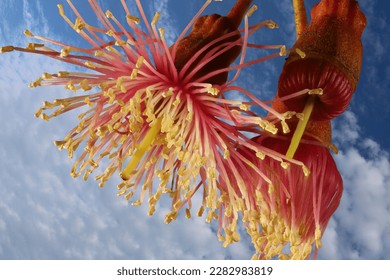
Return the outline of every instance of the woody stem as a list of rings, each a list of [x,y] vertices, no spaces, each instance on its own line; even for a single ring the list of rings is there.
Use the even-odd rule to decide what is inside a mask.
[[[296,34],[297,40],[299,37],[307,27],[308,23],[306,12],[306,9],[304,4],[304,0],[293,0],[294,17],[295,21],[296,30]]]

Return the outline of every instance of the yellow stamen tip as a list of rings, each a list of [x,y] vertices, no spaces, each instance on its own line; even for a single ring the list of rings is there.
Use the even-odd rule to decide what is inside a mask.
[[[287,123],[285,123],[287,122],[283,120],[281,123],[284,135],[285,134],[286,134],[290,132],[290,129]]]
[[[8,52],[12,52],[14,49],[14,47],[12,46],[3,46],[5,47],[1,47],[0,50],[0,54]]]
[[[302,169],[306,178],[307,177],[311,174],[309,173],[311,173],[308,167],[304,165],[303,164]]]
[[[258,10],[258,9],[257,5],[254,5],[248,10],[247,15],[249,17],[251,17],[256,10]]]
[[[127,15],[126,18],[131,21],[137,24],[141,23],[140,22],[140,18],[137,17],[132,15]]]
[[[31,33],[32,32],[26,29],[24,32],[25,37],[26,36],[31,37],[34,35]]]
[[[257,150],[256,155],[259,159],[264,160],[265,158],[265,154],[263,152],[259,151],[258,152]]]
[[[111,11],[107,10],[105,13],[106,17],[109,18],[113,17],[113,15]]]
[[[296,50],[296,52],[302,59],[306,57],[306,56],[305,52],[304,52],[298,48],[296,48],[295,52]]]
[[[155,26],[160,17],[160,13],[158,12],[156,12],[151,23],[153,27],[154,26]]]
[[[316,89],[312,89],[308,91],[308,94],[311,95],[323,95],[323,90],[322,88],[318,88]]]
[[[330,144],[329,147],[330,151],[331,150],[336,154],[338,154],[338,150],[339,151],[336,145],[332,144]]]
[[[286,51],[286,46],[284,45],[282,46],[281,46],[279,54],[281,56],[286,56],[287,52]]]
[[[57,6],[59,10],[59,14],[62,16],[64,16],[65,15],[64,11],[63,6],[62,4],[58,4]]]
[[[281,162],[281,164],[280,164],[283,169],[288,169],[290,165],[288,162]]]
[[[266,23],[266,27],[272,29],[279,28],[279,27],[274,21],[270,20]]]

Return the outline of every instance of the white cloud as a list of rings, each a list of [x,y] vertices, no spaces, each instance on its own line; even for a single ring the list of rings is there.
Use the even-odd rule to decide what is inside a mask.
[[[358,120],[352,112],[348,112],[336,122],[336,129],[335,137],[342,150],[335,157],[344,182],[344,191],[340,206],[329,226],[324,237],[324,249],[320,251],[320,258],[341,259],[389,259],[390,210],[390,164],[388,152],[383,150],[374,140],[363,137],[359,132]]]
[[[360,128],[358,124],[358,120],[356,116],[350,111],[346,111],[343,115],[341,119],[345,121],[340,121],[340,119],[333,123],[334,124],[333,129],[333,137],[335,141],[340,143],[341,144],[354,144],[359,138],[359,134]]]
[[[24,28],[30,30],[39,30],[42,36],[48,34],[49,30],[49,26],[48,22],[44,13],[44,10],[41,2],[39,1],[33,1],[23,0],[23,16],[24,24],[25,24]]]
[[[0,103],[0,116],[3,121],[1,133],[2,143],[0,147],[0,175],[2,179],[0,191],[0,228],[3,229],[0,238],[0,259],[114,259],[195,259],[199,258],[214,259],[222,259],[229,256],[247,258],[250,253],[244,244],[236,244],[227,250],[223,249],[211,227],[201,217],[188,220],[183,217],[169,225],[164,225],[164,214],[169,211],[167,203],[161,203],[159,210],[154,217],[148,218],[146,206],[137,208],[130,206],[121,198],[116,197],[116,182],[112,182],[103,189],[99,189],[94,181],[85,182],[80,179],[73,179],[68,175],[73,161],[68,159],[66,153],[57,151],[52,141],[64,137],[72,122],[70,116],[63,116],[48,123],[34,118],[33,114],[43,100],[49,100],[68,94],[61,88],[46,88],[28,89],[27,84],[37,78],[43,71],[55,72],[64,68],[57,62],[53,62],[42,56],[10,53],[1,55],[0,71],[4,74],[0,77],[1,98]],[[14,38],[13,44],[20,44],[19,38]],[[34,27],[36,22],[30,22]]]

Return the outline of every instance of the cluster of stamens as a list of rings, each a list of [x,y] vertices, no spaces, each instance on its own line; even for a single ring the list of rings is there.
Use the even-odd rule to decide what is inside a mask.
[[[297,250],[306,256],[310,249],[299,240],[299,229],[293,228],[277,215],[260,191],[249,189],[240,170],[248,169],[267,185],[271,197],[274,190],[272,178],[261,170],[236,148],[240,146],[262,161],[267,158],[279,163],[284,170],[288,170],[292,165],[301,167],[305,177],[310,176],[310,170],[301,162],[256,144],[245,136],[246,131],[262,134],[276,135],[281,128],[284,134],[291,132],[287,121],[293,118],[304,119],[303,114],[290,111],[281,114],[262,102],[245,90],[232,85],[238,74],[229,82],[223,85],[213,85],[199,79],[181,83],[186,74],[176,69],[173,62],[176,54],[171,52],[164,39],[164,30],[155,28],[160,14],[157,13],[149,25],[146,21],[140,2],[136,1],[148,33],[138,27],[142,19],[130,14],[123,0],[127,22],[132,32],[128,31],[114,16],[110,11],[103,12],[93,0],[92,8],[102,19],[103,29],[89,25],[80,16],[70,2],[71,7],[78,16],[74,22],[67,17],[62,6],[58,4],[60,15],[93,47],[89,49],[76,48],[38,36],[27,30],[24,35],[61,46],[61,50],[54,50],[40,43],[31,43],[25,48],[9,46],[0,48],[0,53],[18,51],[42,54],[88,69],[89,73],[71,72],[45,73],[30,85],[30,87],[62,85],[75,96],[44,103],[34,116],[47,120],[77,108],[86,107],[86,111],[78,116],[79,123],[61,140],[54,142],[60,150],[66,149],[71,159],[77,152],[77,158],[71,170],[71,177],[82,176],[86,181],[91,174],[105,166],[103,172],[94,177],[102,188],[114,173],[119,173],[123,180],[118,186],[118,195],[138,206],[148,199],[150,216],[155,212],[156,204],[164,193],[172,199],[172,210],[165,216],[167,224],[176,219],[180,210],[185,207],[186,218],[191,218],[191,200],[199,188],[203,189],[203,202],[196,216],[206,216],[206,221],[218,220],[220,227],[218,235],[225,246],[240,240],[237,230],[237,224],[240,214],[257,252],[267,253],[256,257],[269,258],[282,254],[282,240],[290,239],[291,251]],[[244,37],[234,44],[246,47],[248,36],[261,27],[276,28],[276,24],[270,20],[250,28],[245,21]],[[250,98],[250,102],[225,99],[223,93],[230,90],[239,90]],[[253,105],[258,105],[270,112],[264,119],[257,116],[248,109]],[[261,59],[247,63],[243,56],[235,70],[265,60]],[[280,52],[268,57],[285,56],[287,52],[285,46],[272,46]],[[321,95],[321,89],[307,89],[296,94]],[[203,57],[199,63],[207,64],[213,58],[212,54]],[[105,42],[101,38],[101,34],[111,37],[113,41]],[[304,58],[304,52],[297,49],[299,55]],[[254,12],[252,7],[245,19]],[[211,1],[207,1],[199,15]],[[217,47],[217,51],[223,52],[223,47]],[[131,200],[136,193],[140,198]],[[202,50],[193,57],[199,56]],[[77,95],[81,91],[86,94]]]

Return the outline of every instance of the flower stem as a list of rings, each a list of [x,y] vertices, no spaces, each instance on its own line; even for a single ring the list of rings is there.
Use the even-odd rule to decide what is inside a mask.
[[[308,23],[305,6],[303,0],[293,0],[293,5],[295,22],[296,30],[296,34],[297,40],[299,37],[307,27]]]
[[[316,96],[310,96],[306,102],[303,112],[303,119],[299,121],[291,141],[290,145],[286,154],[286,158],[293,159],[295,153],[299,145],[299,143],[302,137],[314,107],[315,101]]]
[[[123,180],[128,180],[142,158],[144,154],[158,134],[160,132],[161,128],[161,119],[157,119],[155,124],[149,129],[136,151],[132,156],[131,160],[130,161],[120,175]]]

